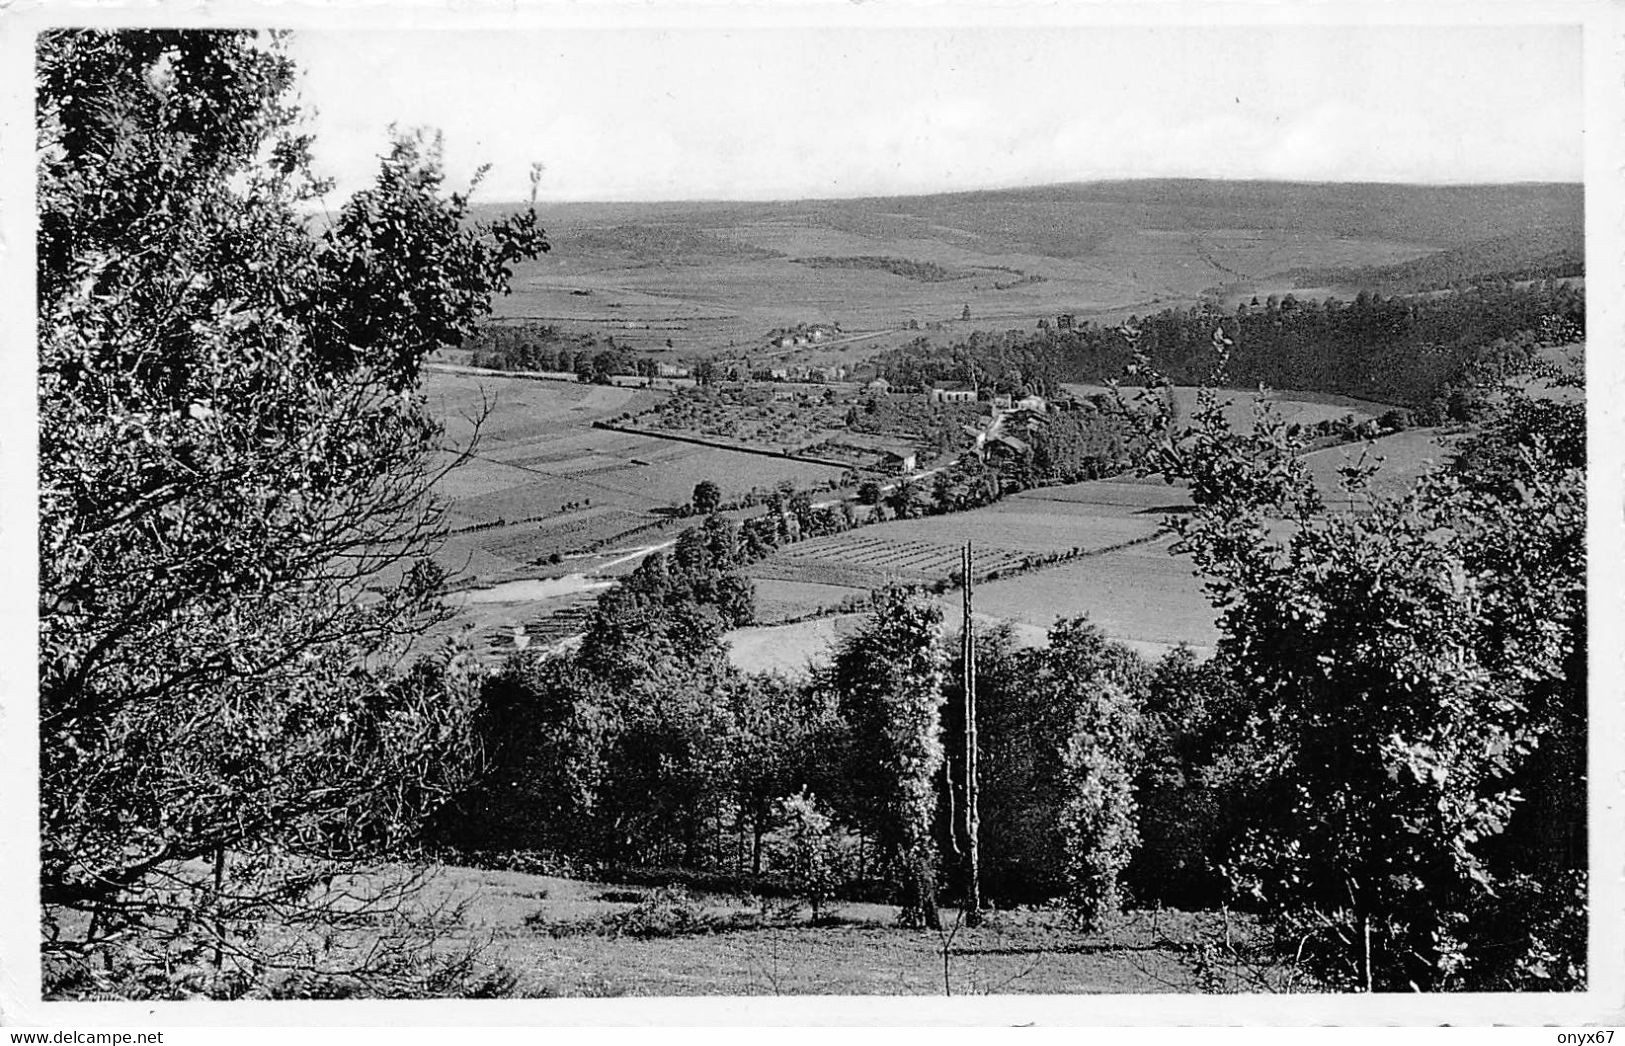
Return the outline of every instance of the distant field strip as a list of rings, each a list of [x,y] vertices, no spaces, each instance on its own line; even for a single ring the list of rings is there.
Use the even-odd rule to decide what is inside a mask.
[[[859,532],[813,539],[786,547],[767,561],[752,567],[749,573],[758,578],[852,587],[864,589],[879,587],[891,582],[924,582],[946,577],[960,565],[960,544],[941,541],[905,540]],[[977,574],[1018,566],[1033,555],[1033,550],[983,546],[975,547],[974,570]]]
[[[598,429],[654,439],[685,443],[715,449],[843,469],[848,468],[848,463],[836,460],[763,449],[758,447],[653,429],[647,429],[601,422],[594,425]]]
[[[1188,493],[1182,488],[1158,482],[1122,482],[1102,480],[1088,483],[1036,488],[1012,496],[1011,502],[1040,502],[1085,505],[1095,508],[1120,508],[1148,514],[1169,511],[1189,504]]]

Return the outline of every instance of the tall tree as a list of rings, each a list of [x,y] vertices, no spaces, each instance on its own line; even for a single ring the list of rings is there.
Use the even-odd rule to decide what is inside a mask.
[[[439,575],[426,560],[439,518],[428,493],[441,434],[415,390],[423,355],[469,334],[518,261],[547,248],[532,212],[484,225],[466,222],[467,196],[443,194],[437,147],[423,138],[398,139],[373,184],[323,221],[309,216],[324,187],[309,174],[308,144],[287,97],[296,71],[275,38],[240,32],[66,30],[43,33],[38,42],[41,887],[51,931],[46,947],[52,977],[83,977],[88,956],[112,939],[210,941],[217,961],[207,981],[145,983],[147,992],[262,990],[265,965],[232,926],[310,906],[334,871],[329,860],[397,841],[454,788],[467,754],[468,669],[461,657],[403,678],[394,671],[403,643],[434,616]],[[139,978],[168,964],[154,954],[137,963]]]
[[[1121,905],[1120,878],[1139,842],[1131,769],[1139,755],[1140,727],[1138,710],[1146,673],[1144,663],[1130,650],[1107,640],[1098,628],[1081,619],[1065,619],[1052,626],[1047,647],[1038,653],[1036,677],[1030,682],[1038,702],[1049,711],[1044,715],[1057,756],[1052,794],[1059,805],[1055,818],[1068,906],[1081,924],[1093,930]]]
[[[846,762],[852,818],[872,834],[898,873],[904,919],[939,929],[940,919],[936,903],[936,851],[932,831],[943,752],[940,734],[944,659],[941,636],[941,609],[932,601],[896,590],[879,594],[864,629],[840,643],[832,663],[832,676],[841,714],[850,729]]]
[[[709,515],[714,512],[720,507],[722,499],[721,489],[713,480],[705,479],[696,484],[691,500],[695,513],[702,515]]]

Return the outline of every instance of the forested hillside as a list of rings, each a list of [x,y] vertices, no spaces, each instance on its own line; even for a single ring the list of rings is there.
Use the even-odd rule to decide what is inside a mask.
[[[975,380],[998,391],[1053,390],[1062,382],[1099,383],[1123,377],[1136,355],[1125,329],[1139,330],[1138,348],[1175,384],[1201,384],[1211,371],[1210,350],[1215,329],[1231,342],[1226,379],[1234,387],[1257,386],[1347,395],[1407,407],[1428,424],[1443,416],[1452,397],[1525,361],[1537,343],[1584,337],[1584,290],[1566,281],[1513,282],[1497,279],[1455,292],[1390,297],[1363,292],[1353,300],[1300,301],[1291,295],[1223,313],[1207,305],[1167,310],[1108,327],[1084,321],[1073,328],[972,336],[950,347],[922,340],[875,359],[880,372],[897,386],[915,387],[934,382]]]
[[[1354,286],[1386,294],[1433,290],[1505,280],[1543,280],[1584,276],[1585,268],[1583,226],[1575,224],[1502,234],[1393,265],[1295,270],[1290,273],[1302,287]]]

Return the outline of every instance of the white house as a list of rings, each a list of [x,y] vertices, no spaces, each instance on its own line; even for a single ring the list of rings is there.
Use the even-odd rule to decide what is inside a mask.
[[[946,386],[931,386],[928,394],[931,402],[952,403],[974,403],[977,398],[977,391],[974,385],[963,383],[957,383]]]

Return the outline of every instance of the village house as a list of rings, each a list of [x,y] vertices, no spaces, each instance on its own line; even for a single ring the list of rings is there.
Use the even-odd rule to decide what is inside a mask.
[[[1044,397],[1037,395],[1029,395],[1018,400],[1014,404],[1015,409],[1031,411],[1041,415],[1047,413],[1047,404]]]
[[[1031,410],[1018,407],[1003,415],[1002,428],[1006,430],[1023,431],[1029,431],[1041,427],[1044,423],[1041,415]]]
[[[882,451],[881,462],[883,468],[890,473],[906,475],[917,470],[917,453],[912,447],[898,446]]]
[[[671,378],[689,377],[691,373],[690,368],[684,365],[660,362],[655,365],[656,377]]]
[[[977,390],[975,386],[970,384],[961,382],[943,386],[931,386],[928,390],[928,397],[931,402],[942,403],[974,403],[977,399]]]
[[[987,449],[989,456],[998,459],[1009,460],[1019,458],[1027,453],[1030,448],[1027,442],[1017,437],[1002,434],[992,438],[987,444]]]

